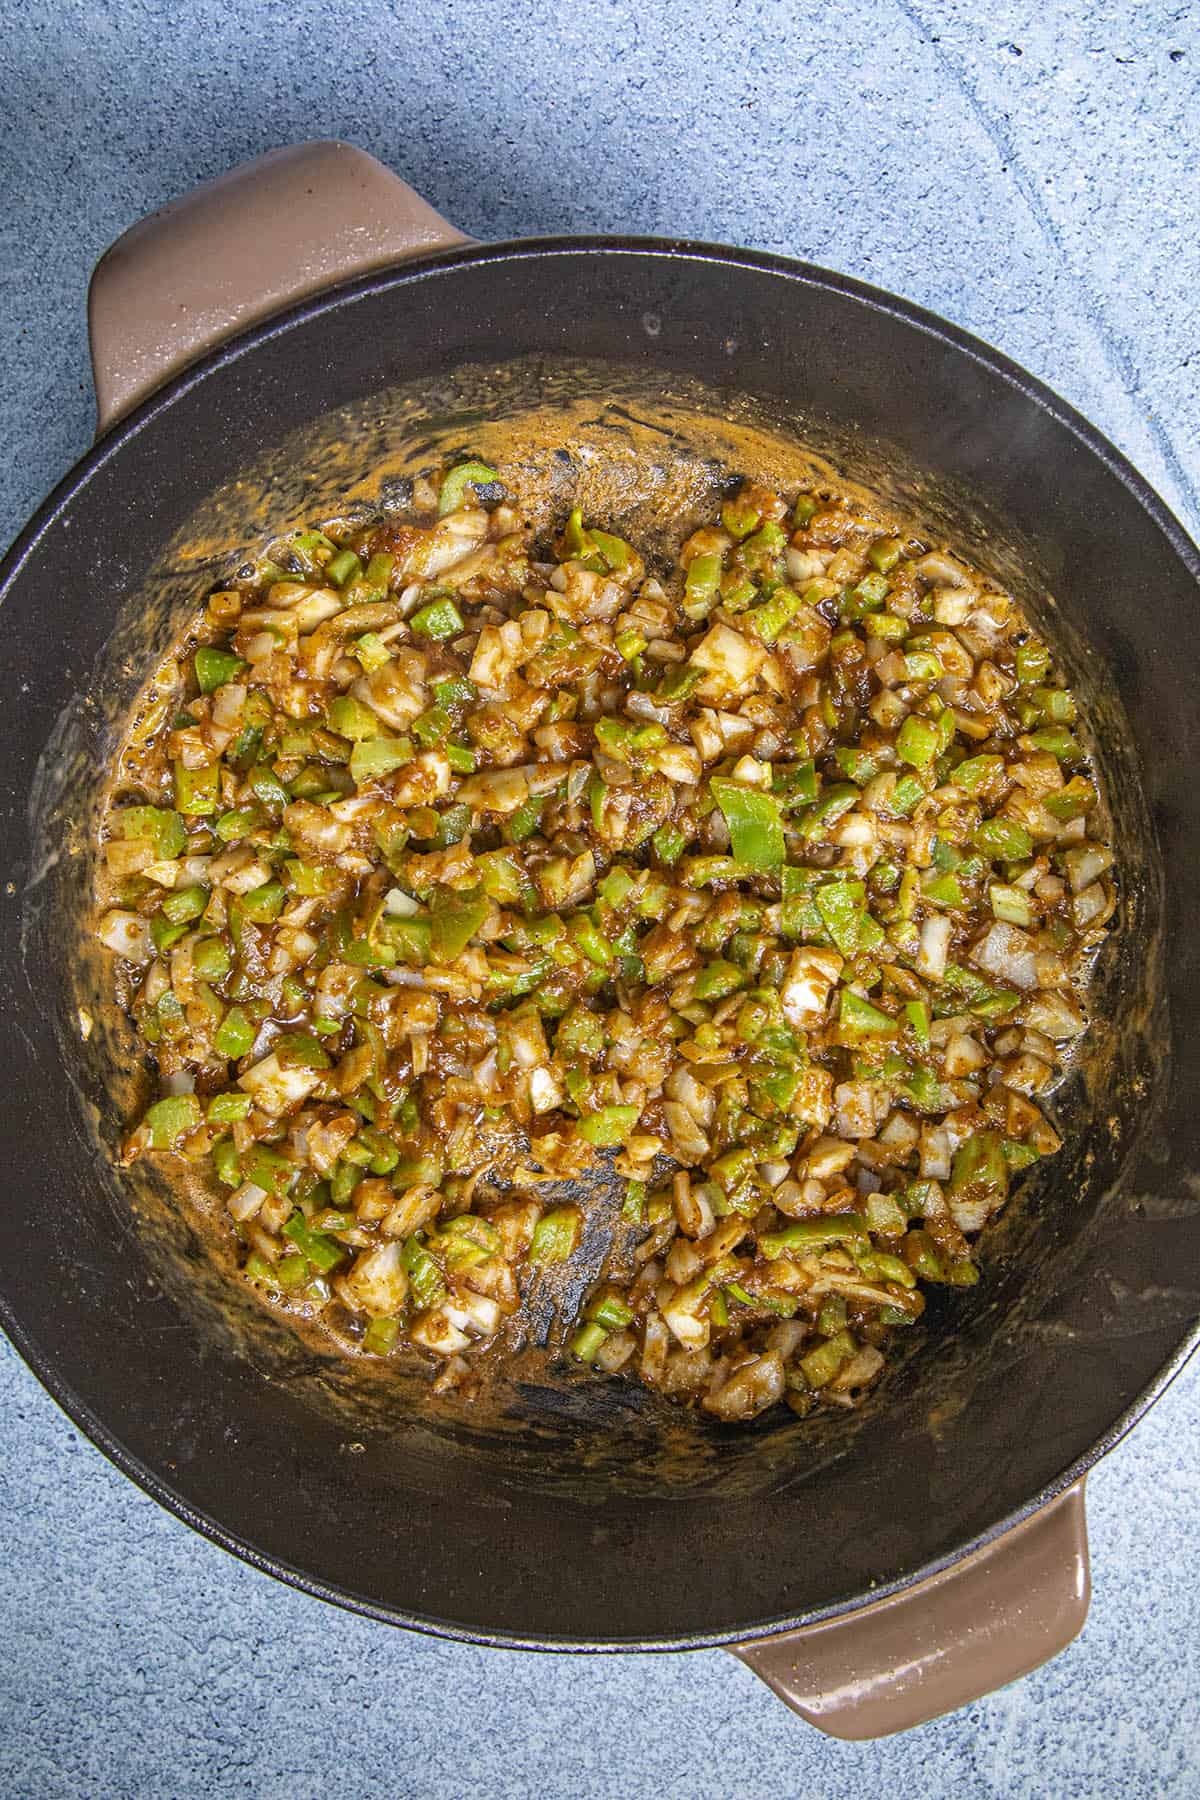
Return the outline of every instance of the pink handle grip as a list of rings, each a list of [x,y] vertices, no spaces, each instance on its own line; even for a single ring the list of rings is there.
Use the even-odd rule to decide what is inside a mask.
[[[1035,1669],[1068,1645],[1081,1630],[1088,1610],[1090,1586],[1083,1481],[989,1545],[915,1587],[832,1620],[788,1635],[737,1645],[733,1651],[798,1715],[831,1735],[845,1739],[868,1739],[895,1733],[957,1709]]]
[[[93,274],[89,296],[89,326],[99,432],[104,431],[163,382],[228,337],[292,303],[352,277],[396,262],[470,242],[399,178],[366,153],[343,142],[317,141],[272,151],[197,188],[130,228],[104,255]]]

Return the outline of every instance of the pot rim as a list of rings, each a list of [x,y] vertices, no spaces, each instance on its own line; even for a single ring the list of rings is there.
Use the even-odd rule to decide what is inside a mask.
[[[27,558],[91,479],[152,421],[216,369],[237,361],[296,326],[391,287],[431,279],[461,265],[613,255],[715,263],[801,282],[895,317],[987,368],[1063,426],[1116,478],[1154,523],[1193,578],[1200,583],[1200,550],[1160,496],[1109,439],[1049,386],[984,341],[918,305],[879,287],[799,259],[689,239],[620,235],[562,235],[468,244],[366,274],[283,309],[223,342],[157,389],[94,443],[49,493],[0,560],[0,603],[23,571]],[[601,1654],[711,1648],[785,1635],[912,1589],[995,1541],[1074,1485],[1133,1428],[1200,1346],[1199,1318],[1156,1373],[1089,1449],[1016,1509],[956,1549],[845,1603],[715,1631],[625,1639],[564,1636],[531,1637],[502,1630],[480,1631],[415,1611],[382,1605],[362,1595],[326,1584],[298,1567],[266,1554],[187,1501],[141,1457],[131,1452],[57,1372],[54,1357],[27,1334],[10,1302],[0,1291],[0,1325],[35,1377],[84,1435],[130,1480],[191,1529],[254,1568],[319,1599],[374,1620],[428,1635],[493,1648]]]

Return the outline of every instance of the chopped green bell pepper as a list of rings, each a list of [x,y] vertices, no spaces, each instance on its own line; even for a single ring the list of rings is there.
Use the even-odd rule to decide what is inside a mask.
[[[455,465],[445,474],[440,487],[438,501],[439,516],[445,516],[461,507],[466,500],[468,486],[477,489],[492,487],[499,479],[497,472],[482,461],[472,459]]]
[[[722,812],[729,830],[733,857],[740,865],[755,870],[768,870],[779,867],[784,862],[785,846],[780,803],[774,796],[729,780],[714,777],[710,783],[712,794]]]

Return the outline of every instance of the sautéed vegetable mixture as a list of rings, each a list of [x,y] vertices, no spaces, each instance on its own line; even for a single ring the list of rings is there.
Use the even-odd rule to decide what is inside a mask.
[[[521,1344],[528,1302],[576,1252],[607,1161],[623,1182],[612,1254],[566,1332],[569,1357],[735,1422],[772,1406],[852,1405],[883,1368],[889,1340],[922,1315],[927,1285],[977,1282],[977,1238],[1022,1170],[1060,1145],[1041,1104],[1086,1025],[1080,990],[1115,903],[1098,799],[1070,690],[1015,603],[962,561],[829,492],[774,493],[748,482],[659,569],[602,522],[571,512],[551,548],[537,545],[496,471],[467,461],[414,485],[409,511],[290,533],[214,593],[189,644],[164,667],[124,756],[105,827],[101,936],[159,1088],[123,1156],[171,1153],[212,1176],[249,1282],[361,1354],[425,1356],[441,1389],[471,1390],[487,1348]]]

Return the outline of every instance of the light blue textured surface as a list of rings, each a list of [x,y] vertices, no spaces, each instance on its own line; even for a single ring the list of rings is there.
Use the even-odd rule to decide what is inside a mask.
[[[0,540],[5,540],[87,444],[92,418],[83,304],[91,264],[133,219],[254,152],[304,136],[345,136],[390,162],[463,229],[483,237],[607,229],[689,234],[806,256],[908,295],[996,343],[1075,402],[1127,451],[1195,534],[1200,525],[1198,380],[1200,34],[1189,6],[921,0],[676,1],[649,9],[621,0],[336,5],[300,0],[183,0],[170,11],[131,0],[8,9],[0,45],[0,407],[8,453],[0,470]],[[595,1660],[486,1652],[406,1636],[325,1608],[246,1569],[163,1514],[85,1444],[7,1347],[0,1348],[0,1720],[0,1787],[5,1795],[426,1795],[895,1795],[1150,1795],[1199,1793],[1196,1468],[1200,1439],[1200,1369],[1187,1373],[1089,1484],[1095,1596],[1084,1637],[1051,1667],[957,1716],[880,1746],[839,1746],[802,1727],[724,1654]]]

